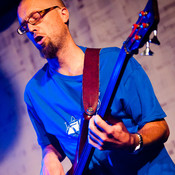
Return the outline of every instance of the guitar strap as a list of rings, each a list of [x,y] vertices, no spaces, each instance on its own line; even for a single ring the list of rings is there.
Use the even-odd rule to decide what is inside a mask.
[[[98,103],[99,91],[99,55],[100,49],[88,48],[87,48],[85,52],[84,66],[83,73],[82,89],[83,99],[83,103],[84,109],[83,118],[81,121],[81,130],[79,142],[77,145],[77,147],[75,159],[72,167],[69,171],[68,175],[73,175],[78,163],[79,159],[87,140],[88,132],[88,127],[89,121],[92,115],[95,114]]]
[[[79,157],[80,155],[86,142],[88,133],[88,126],[89,120],[91,117],[91,116],[95,114],[98,103],[99,93],[99,55],[100,49],[88,48],[87,47],[85,54],[84,66],[83,73],[83,79],[82,86],[83,96],[84,116],[81,127],[81,133],[79,147]]]

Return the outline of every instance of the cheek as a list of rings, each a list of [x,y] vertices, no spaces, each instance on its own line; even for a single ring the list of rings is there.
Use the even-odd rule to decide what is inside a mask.
[[[63,26],[63,22],[60,17],[60,16],[56,14],[57,15],[47,16],[49,17],[45,16],[46,17],[43,22],[44,24],[44,29],[49,33],[54,33],[61,29]]]
[[[56,24],[52,25],[51,24],[48,28],[47,32],[48,36],[49,37],[54,40],[59,38],[63,36],[64,34],[64,30],[65,30],[63,26]]]
[[[54,43],[59,41],[61,37],[62,39],[65,36],[67,28],[66,30],[66,24],[64,24],[62,20],[57,16],[58,17],[53,17],[53,19],[49,20],[48,19],[46,24],[46,22],[42,24],[43,31],[47,36],[50,40],[51,42],[55,42]]]
[[[46,32],[46,35],[50,37],[57,34],[59,32],[60,28],[55,22],[54,24],[50,22],[48,23],[47,23],[43,26],[43,30],[45,34]]]

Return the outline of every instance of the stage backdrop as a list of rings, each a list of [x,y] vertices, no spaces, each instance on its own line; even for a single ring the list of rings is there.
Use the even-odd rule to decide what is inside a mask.
[[[17,35],[16,30],[18,26],[18,22],[15,16],[14,9],[10,12],[2,17],[0,25],[1,30],[0,35],[0,121],[0,175],[39,175],[41,156],[41,151],[37,143],[36,136],[29,118],[27,112],[23,99],[23,95],[25,86],[28,81],[45,62],[33,45],[25,35],[21,36]],[[70,11],[70,30],[77,44],[90,47],[97,47],[116,46],[121,47],[123,42],[130,33],[132,24],[137,20],[139,11],[143,9],[147,1],[145,0],[67,0],[66,3]],[[154,88],[156,94],[160,103],[167,115],[167,121],[169,125],[171,133],[169,139],[166,143],[166,147],[174,162],[175,160],[175,75],[175,59],[174,55],[175,49],[175,0],[158,0],[160,12],[160,24],[158,30],[158,36],[161,43],[161,46],[151,45],[154,56],[150,57],[143,57],[139,55],[135,56],[137,60],[141,63],[143,67],[149,76]],[[67,167],[67,160],[64,166]]]

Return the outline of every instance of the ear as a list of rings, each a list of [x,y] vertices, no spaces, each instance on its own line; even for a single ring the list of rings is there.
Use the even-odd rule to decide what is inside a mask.
[[[69,19],[69,12],[67,8],[65,7],[64,6],[61,10],[61,16],[63,20],[64,23],[68,23]]]

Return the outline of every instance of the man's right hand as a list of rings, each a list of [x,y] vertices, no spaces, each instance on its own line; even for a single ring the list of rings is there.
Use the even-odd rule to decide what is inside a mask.
[[[65,175],[62,164],[61,163],[59,159],[59,157],[57,153],[52,145],[48,145],[45,149],[44,147],[43,153],[42,164],[40,175]]]

